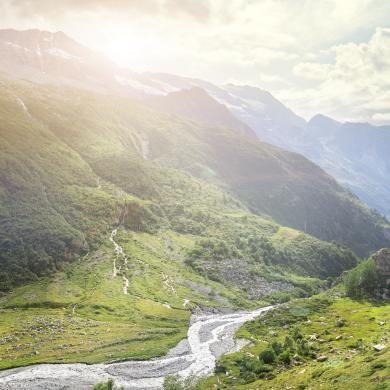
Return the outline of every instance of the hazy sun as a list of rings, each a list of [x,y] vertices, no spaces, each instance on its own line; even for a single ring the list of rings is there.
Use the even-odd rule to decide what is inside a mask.
[[[113,61],[120,65],[128,65],[134,57],[138,56],[139,50],[139,44],[132,42],[126,41],[120,41],[116,40],[107,44],[106,48],[104,50],[111,59]]]

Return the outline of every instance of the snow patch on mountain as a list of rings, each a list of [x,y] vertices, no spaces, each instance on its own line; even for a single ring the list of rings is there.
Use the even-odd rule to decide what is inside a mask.
[[[64,50],[59,48],[53,47],[54,48],[47,49],[46,52],[53,56],[60,57],[64,59],[71,60],[73,59],[80,60],[80,58],[71,54]]]
[[[125,86],[129,86],[137,90],[139,90],[146,93],[146,94],[157,95],[164,95],[164,92],[156,88],[154,88],[139,81],[134,79],[126,78],[122,77],[118,75],[115,75],[115,79],[120,85]]]

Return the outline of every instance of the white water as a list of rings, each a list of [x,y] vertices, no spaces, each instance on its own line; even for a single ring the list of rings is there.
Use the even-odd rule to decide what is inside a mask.
[[[129,281],[126,277],[127,276],[123,276],[123,280],[124,284],[123,287],[123,291],[125,295],[128,295]]]
[[[188,348],[182,354],[173,352],[170,357],[145,361],[131,361],[120,363],[87,365],[83,364],[63,364],[57,365],[45,364],[15,369],[0,371],[0,390],[46,390],[63,389],[82,390],[90,389],[92,385],[98,382],[113,378],[117,385],[124,386],[125,389],[143,390],[148,389],[161,389],[165,375],[179,373],[182,377],[193,373],[197,376],[204,376],[212,374],[216,361],[216,357],[234,348],[234,332],[244,323],[253,319],[273,307],[266,307],[250,312],[243,312],[228,314],[217,314],[198,317],[188,330]]]
[[[16,97],[16,99],[17,103],[21,106],[24,112],[31,118],[32,118],[32,117],[27,107],[24,102],[20,97]]]
[[[114,244],[114,249],[115,255],[113,259],[113,279],[117,276],[121,269],[121,265],[118,269],[117,267],[117,263],[116,262],[120,255],[121,256],[123,257],[124,265],[124,266],[126,270],[128,264],[127,257],[123,250],[122,246],[119,245],[114,239],[117,233],[117,229],[114,229],[111,233],[110,237],[110,241]],[[123,285],[123,294],[128,295],[129,282],[128,278],[124,275],[122,275]]]

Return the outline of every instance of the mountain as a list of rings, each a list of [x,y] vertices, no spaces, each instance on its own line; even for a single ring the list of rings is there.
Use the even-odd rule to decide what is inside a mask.
[[[9,29],[0,31],[0,71],[10,77],[18,79],[25,79],[40,83],[48,83],[58,85],[68,85],[97,92],[122,94],[128,96],[145,96],[139,90],[121,82],[120,69],[102,54],[89,49],[69,37],[61,31],[54,33],[35,29],[22,31]]]
[[[194,175],[218,185],[238,197],[255,212],[268,215],[280,224],[297,228],[324,240],[335,240],[352,248],[361,256],[387,243],[386,221],[362,205],[358,200],[317,167],[301,156],[252,140],[243,139],[239,133],[227,133],[219,127],[211,129],[207,126],[198,126],[194,123],[188,128],[198,128],[189,133],[181,129],[171,134],[149,134],[147,130],[141,132],[126,142],[134,144],[143,156],[151,155],[161,163],[179,169],[183,169]],[[284,145],[292,139],[291,145],[300,145],[303,121],[266,92],[250,87],[238,87],[232,86],[218,87],[205,81],[164,74],[139,74],[117,67],[99,55],[83,47],[61,33],[51,33],[34,30],[25,31],[3,30],[0,34],[1,46],[9,48],[7,56],[0,57],[0,63],[13,62],[15,66],[7,70],[15,78],[23,77],[18,73],[18,64],[29,70],[28,78],[35,81],[44,76],[85,89],[94,90],[97,84],[89,81],[96,81],[94,66],[106,74],[98,81],[106,93],[121,96],[132,96],[151,105],[159,106],[159,109],[195,119],[209,125],[225,126],[248,132],[248,128],[242,123],[246,121],[258,135],[264,130],[270,139],[283,138]],[[76,143],[85,142],[89,149],[99,139],[82,141],[79,134]],[[271,120],[274,131],[261,129],[264,123]],[[74,111],[68,111],[67,116],[81,115],[79,107],[74,107]],[[143,125],[143,128],[161,128],[161,123]],[[70,55],[52,56],[57,49],[65,51]],[[46,60],[41,68],[39,59],[43,52]],[[28,62],[18,54],[28,52]],[[241,118],[234,120],[234,112],[241,112]],[[82,84],[81,80],[88,80],[87,85]],[[36,45],[40,50],[32,50]],[[255,123],[263,123],[259,128]],[[51,61],[58,65],[52,67]],[[112,123],[118,123],[116,117]],[[300,149],[295,146],[289,149]]]
[[[139,230],[152,232],[168,226],[182,233],[201,234],[205,229],[204,220],[213,225],[213,214],[204,210],[189,212],[178,206],[190,202],[189,209],[197,210],[202,198],[210,196],[199,191],[194,200],[186,190],[197,186],[194,178],[217,185],[223,192],[216,198],[228,199],[232,195],[243,202],[262,218],[273,217],[277,222],[304,228],[325,239],[333,239],[354,249],[360,254],[384,246],[387,242],[383,232],[386,222],[365,208],[330,177],[303,157],[259,142],[234,131],[220,127],[213,128],[151,111],[141,104],[119,97],[94,95],[80,90],[37,86],[33,84],[10,84],[4,78],[2,97],[2,127],[1,226],[6,227],[1,236],[3,288],[7,288],[10,274],[29,280],[56,268],[58,259],[71,258],[71,253],[85,253],[96,248],[103,233],[118,220],[124,205],[131,200],[133,217]],[[330,268],[314,271],[312,276],[329,274]],[[126,196],[117,196],[122,192],[137,198],[126,201]],[[108,183],[105,192],[99,186],[100,182]],[[289,255],[278,254],[275,261],[279,261]],[[343,265],[342,261],[336,268],[341,272]],[[126,217],[131,216],[130,210],[126,208]]]
[[[314,147],[306,151],[305,155],[320,165],[328,172],[349,188],[365,202],[385,215],[389,215],[390,185],[388,178],[390,174],[390,160],[389,156],[390,146],[390,126],[374,126],[367,123],[340,123],[329,119],[321,121],[316,116],[308,123],[307,132],[314,136],[316,143],[313,142]]]
[[[120,69],[96,53],[80,45],[62,33],[51,33],[34,30],[25,31],[3,30],[0,34],[0,39],[7,55],[0,57],[0,63],[10,62],[16,65],[8,68],[8,77],[20,78],[19,66],[28,71],[23,74],[29,79],[59,84],[65,83],[94,91],[98,90],[121,96],[132,96],[160,110],[171,112],[212,125],[225,126],[249,134],[250,128],[269,142],[303,154],[319,162],[329,170],[329,165],[322,152],[324,148],[313,138],[305,136],[309,133],[304,121],[280,103],[267,92],[251,87],[226,86],[218,87],[205,81],[171,75],[150,73],[138,74],[125,69]],[[143,133],[134,140],[143,154],[156,153],[176,168],[185,169],[195,175],[207,178],[238,196],[257,212],[269,215],[279,223],[303,230],[323,240],[336,240],[351,247],[361,256],[377,248],[386,241],[383,231],[386,221],[363,207],[358,201],[322,171],[300,156],[279,150],[254,141],[245,141],[215,129],[203,131],[202,140],[190,140],[192,135],[182,139],[180,145],[173,146],[181,136],[175,133],[155,148]],[[60,56],[54,55],[59,49],[69,54]],[[28,52],[27,61],[20,53]],[[102,76],[96,73],[95,64]],[[318,153],[312,153],[317,147]],[[79,80],[87,80],[86,84]]]
[[[300,136],[301,130],[305,125],[305,121],[283,105],[268,92],[251,86],[237,86],[232,84],[224,86],[224,89],[237,98],[238,106],[233,105],[231,108],[235,115],[251,126],[256,132],[259,139],[276,145],[285,148],[285,139],[291,140]]]
[[[193,87],[189,89],[185,89],[169,93],[164,96],[154,96],[147,99],[146,104],[159,111],[170,113],[182,116],[207,124],[215,126],[220,126],[233,129],[240,133],[256,138],[255,134],[249,126],[239,120],[228,110],[226,106],[213,99],[205,90],[199,87]]]
[[[390,194],[388,178],[389,172],[388,168],[389,162],[388,154],[390,127],[356,123],[341,123],[322,115],[317,115],[308,122],[296,115],[266,91],[254,87],[229,85],[219,87],[201,80],[163,74],[146,74],[142,76],[159,81],[179,90],[197,86],[203,89],[218,102],[223,105],[238,119],[252,129],[260,140],[301,154],[313,161],[334,177],[367,204],[384,215],[389,216],[390,212],[389,204]],[[191,117],[190,112],[176,112],[179,114]],[[162,89],[158,93],[165,94]]]

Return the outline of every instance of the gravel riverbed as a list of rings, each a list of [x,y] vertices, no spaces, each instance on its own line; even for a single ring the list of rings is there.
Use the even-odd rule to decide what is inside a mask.
[[[234,333],[242,324],[253,319],[272,308],[271,306],[262,308],[249,312],[239,312],[193,316],[188,332],[188,338],[182,341],[164,357],[143,361],[133,361],[105,364],[43,364],[0,371],[0,390],[90,390],[95,384],[112,378],[118,386],[122,386],[127,390],[156,390],[161,389],[165,376],[172,374],[204,376],[212,375],[216,361],[219,356],[232,350],[238,350],[239,346],[234,339]]]

